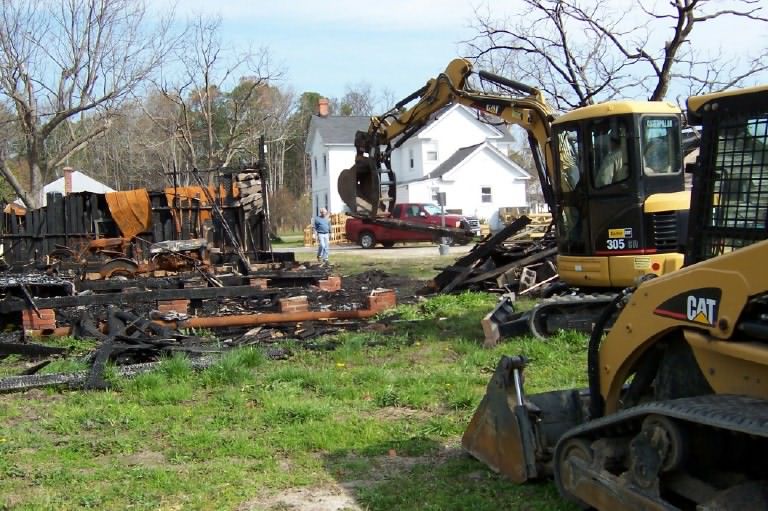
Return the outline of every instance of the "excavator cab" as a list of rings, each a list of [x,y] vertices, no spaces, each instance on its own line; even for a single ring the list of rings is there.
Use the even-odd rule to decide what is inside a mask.
[[[689,193],[685,192],[680,136],[681,114],[676,106],[661,102],[618,101],[578,109],[553,120],[552,130],[559,167],[553,184],[558,203],[558,270],[561,279],[572,286],[618,288],[633,285],[638,278],[649,273],[660,275],[682,267],[688,215]]]

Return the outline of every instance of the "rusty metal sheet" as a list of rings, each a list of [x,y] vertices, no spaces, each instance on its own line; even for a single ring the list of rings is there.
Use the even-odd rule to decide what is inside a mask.
[[[151,224],[151,205],[148,193],[146,189],[135,189],[126,191],[110,192],[105,194],[106,200],[112,217],[124,237],[128,238],[132,238],[142,232],[148,230]]]

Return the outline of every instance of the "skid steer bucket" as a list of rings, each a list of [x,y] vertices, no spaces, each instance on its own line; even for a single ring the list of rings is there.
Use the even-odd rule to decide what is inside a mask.
[[[585,422],[588,416],[589,402],[589,390],[570,389],[546,392],[525,397],[523,390],[523,370],[528,363],[524,356],[510,357],[503,355],[487,387],[487,391],[462,438],[462,447],[479,460],[516,483],[523,483],[530,479],[550,476],[552,472],[551,462],[553,449],[559,440],[568,430]]]
[[[464,449],[495,471],[499,472],[515,482],[521,483],[538,476],[535,458],[535,440],[533,426],[523,400],[522,377],[527,360],[521,356],[513,357],[503,356],[498,365],[487,387],[487,391],[462,438],[462,445]]]

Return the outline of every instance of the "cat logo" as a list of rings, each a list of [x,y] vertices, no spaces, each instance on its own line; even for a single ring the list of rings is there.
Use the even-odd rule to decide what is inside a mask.
[[[710,325],[714,325],[715,317],[715,313],[717,305],[717,301],[712,298],[698,297],[691,295],[687,296],[687,319],[693,322]]]
[[[722,293],[722,289],[711,287],[692,289],[674,296],[662,303],[654,310],[654,314],[672,319],[689,322],[705,326],[715,326],[717,321]]]
[[[500,111],[500,106],[498,105],[488,104],[490,105],[485,105],[485,110],[489,113],[496,115],[498,115]]]

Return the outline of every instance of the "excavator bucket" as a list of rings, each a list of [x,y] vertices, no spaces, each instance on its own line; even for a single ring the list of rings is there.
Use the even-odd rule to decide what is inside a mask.
[[[464,449],[495,471],[500,472],[514,482],[521,483],[538,476],[535,460],[535,442],[533,426],[523,400],[522,377],[527,360],[521,356],[513,357],[503,356],[498,365],[487,387],[487,391],[462,438],[462,445]]]
[[[388,215],[395,201],[395,192],[394,173],[387,169],[379,169],[371,157],[358,157],[355,163],[351,168],[343,170],[339,176],[337,185],[340,196],[351,212],[355,215],[370,218]]]
[[[395,202],[396,188],[395,174],[390,167],[388,157],[383,157],[378,146],[367,132],[357,131],[355,138],[356,156],[354,165],[340,173],[337,183],[337,188],[342,199],[353,216],[368,218],[374,218],[388,216]]]

